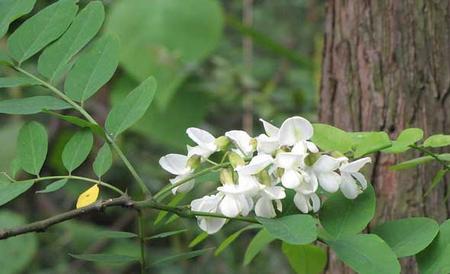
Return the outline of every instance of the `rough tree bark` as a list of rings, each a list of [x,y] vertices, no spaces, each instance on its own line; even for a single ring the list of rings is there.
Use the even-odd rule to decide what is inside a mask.
[[[450,0],[329,0],[327,7],[319,116],[320,120],[344,129],[357,131],[382,130],[386,131],[394,137],[405,127],[421,127],[426,133],[450,133]],[[427,197],[423,195],[439,166],[432,164],[404,172],[394,172],[387,169],[390,165],[415,155],[411,154],[405,156],[377,155],[370,175],[378,195],[377,214],[374,222],[411,216],[432,216],[441,221],[449,217],[450,205],[444,198],[449,189],[449,178]],[[329,273],[353,273],[337,261],[334,254],[330,254]],[[402,273],[417,273],[417,266],[413,259],[402,260]]]

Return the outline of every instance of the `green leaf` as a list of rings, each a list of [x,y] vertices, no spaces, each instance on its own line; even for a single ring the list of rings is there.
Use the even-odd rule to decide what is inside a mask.
[[[340,259],[358,273],[365,274],[396,274],[400,273],[400,265],[395,254],[384,241],[375,235],[369,234],[360,234],[358,235],[350,235],[334,241],[329,241],[327,242],[334,251],[338,257]]]
[[[6,65],[10,66],[12,65],[12,61],[9,56],[5,53],[1,51],[0,52],[0,65]]]
[[[416,259],[419,266],[420,273],[425,274],[447,273],[450,268],[450,219],[440,225],[439,233],[432,243],[427,248],[417,255],[416,254]]]
[[[316,224],[313,217],[309,215],[303,214],[297,214],[273,219],[257,217],[257,219],[272,236],[290,244],[307,244],[312,242],[317,239],[317,231]]]
[[[437,135],[433,135],[427,138],[424,142],[423,146],[426,147],[434,147],[432,148],[448,146],[450,145],[450,135],[438,134]]]
[[[392,143],[389,137],[386,132],[355,132],[351,133],[354,143],[354,157],[359,158],[369,154],[374,153],[379,151],[391,147]]]
[[[12,99],[0,101],[0,113],[5,114],[26,115],[31,114],[35,114],[43,111],[44,109],[49,110],[57,110],[68,109],[72,107],[72,106],[65,102],[55,97],[51,96],[35,96],[31,97],[17,99]]]
[[[434,158],[430,156],[422,156],[424,157],[419,157],[414,159],[402,162],[398,164],[394,165],[389,168],[392,170],[402,170],[406,169],[415,168],[417,165],[426,163],[431,161],[435,159]]]
[[[110,148],[108,144],[106,142],[100,149],[98,152],[93,164],[94,173],[100,178],[101,177],[111,168],[112,164],[112,153]]]
[[[340,129],[326,124],[321,124],[317,123],[313,124],[314,130],[314,134],[312,140],[319,148],[325,151],[338,151],[342,153],[347,152],[351,150],[354,142],[350,134]]]
[[[132,5],[122,1],[113,2],[107,29],[113,33],[117,33],[121,41],[126,41],[121,48],[121,66],[138,81],[144,81],[150,74],[155,77],[159,87],[159,91],[156,100],[158,106],[164,109],[173,97],[177,88],[184,80],[189,72],[192,65],[201,62],[216,49],[221,40],[224,20],[220,1],[214,0],[166,0],[160,1],[134,0]],[[191,10],[195,6],[195,13]]]
[[[158,260],[151,264],[151,266],[160,265],[171,263],[182,260],[185,260],[200,256],[205,254],[215,248],[207,248],[205,249],[198,250],[182,253],[181,253]]]
[[[37,193],[47,193],[54,192],[60,189],[66,185],[68,181],[67,179],[60,179],[62,180],[58,180],[46,186],[45,189],[38,191],[35,192]]]
[[[72,257],[81,260],[93,262],[99,262],[107,264],[124,264],[132,262],[139,261],[139,258],[135,257],[122,255],[112,254],[68,254]]]
[[[92,148],[93,142],[93,134],[89,131],[86,130],[75,133],[67,143],[64,148],[62,154],[62,161],[64,166],[70,173],[81,165],[85,161],[89,154]]]
[[[8,48],[12,57],[20,63],[26,60],[35,54],[47,45],[58,38],[67,28],[69,26],[77,12],[78,8],[74,0],[61,0],[45,8],[24,22],[8,39]]]
[[[156,88],[156,82],[153,77],[149,77],[136,88],[120,103],[113,107],[107,118],[105,126],[108,133],[115,137],[137,122],[145,113],[153,99]]]
[[[16,198],[17,197],[28,190],[34,184],[34,180],[26,180],[28,181],[12,182],[0,182],[0,206],[1,206]]]
[[[18,18],[28,13],[32,10],[36,0],[2,0],[0,3],[0,39],[4,36],[7,31],[10,24],[12,22]]]
[[[29,173],[34,175],[38,175],[45,161],[47,155],[48,145],[48,139],[47,132],[44,126],[36,122],[29,122],[24,125],[21,129],[19,133],[17,145],[17,156],[21,166],[23,170]]]
[[[103,130],[98,124],[94,124],[84,119],[75,116],[67,115],[63,115],[52,111],[44,110],[43,112],[54,116],[59,119],[63,120],[79,127],[84,128],[88,128],[92,130],[93,132],[101,137],[105,137],[105,134]]]
[[[178,193],[178,194],[174,196],[170,202],[169,201],[168,206],[174,207],[176,206],[183,200],[186,195],[186,193]],[[168,213],[167,211],[160,211],[156,218],[154,222],[154,225],[156,225],[161,222]]]
[[[319,213],[319,218],[322,225],[330,235],[336,238],[351,234],[355,234],[363,230],[373,218],[375,211],[376,202],[373,187],[369,184],[368,188],[354,200],[348,199],[341,193],[337,192],[331,195],[324,203]]]
[[[17,237],[13,237],[5,240],[1,240],[0,249],[0,258],[1,274],[13,274],[30,272],[30,265],[38,250],[38,243],[36,234],[28,234]],[[11,211],[3,210],[0,213],[0,230],[26,225],[27,221],[22,216]]]
[[[130,232],[122,231],[106,230],[104,231],[100,231],[96,233],[95,232],[95,237],[105,238],[114,239],[122,239],[137,238],[138,236],[137,234]]]
[[[205,240],[209,235],[208,233],[204,232],[203,232],[198,235],[190,242],[188,247],[191,248],[195,247],[196,246]]]
[[[446,168],[443,168],[438,171],[433,178],[429,188],[427,190],[424,195],[425,197],[429,195],[434,188],[443,180],[448,171]]]
[[[257,233],[248,246],[244,256],[244,263],[242,264],[246,265],[250,264],[253,259],[257,255],[270,243],[275,240],[275,237],[274,237],[264,228]]]
[[[416,128],[409,128],[402,131],[396,140],[392,142],[392,146],[388,148],[383,150],[383,152],[388,153],[401,153],[406,151],[410,149],[410,147],[409,146],[414,144],[418,141],[422,139],[424,134],[422,129]]]
[[[229,236],[223,241],[222,242],[216,250],[214,254],[216,256],[218,256],[220,254],[232,243],[244,232],[248,230],[259,228],[261,228],[262,227],[258,224],[254,224],[247,226],[235,232]]]
[[[182,229],[180,230],[170,231],[161,233],[148,237],[145,238],[145,240],[149,240],[165,238],[168,237],[180,234],[185,232],[189,230],[187,229]]]
[[[105,84],[111,79],[118,65],[119,51],[119,44],[118,39],[111,35],[107,35],[99,39],[90,50],[79,58],[67,76],[64,87],[65,93],[72,99],[79,102],[84,102],[93,95]]]
[[[327,254],[322,248],[312,245],[291,245],[283,242],[282,247],[282,251],[287,257],[290,265],[294,271],[298,274],[312,274],[323,273],[326,266],[327,260]]]
[[[12,76],[10,77],[0,77],[0,88],[10,88],[22,86],[28,86],[36,85],[40,84],[36,81],[28,77]]]
[[[433,240],[439,231],[439,225],[433,219],[421,217],[416,217],[414,218],[410,218],[391,221],[385,223],[377,226],[372,230],[372,233],[377,235],[387,243],[399,258],[414,255],[427,247]]]
[[[103,4],[99,1],[92,1],[78,14],[66,32],[54,43],[45,49],[38,60],[38,72],[52,80],[57,79],[67,69],[67,65],[71,58],[85,46],[96,34],[99,30],[104,20],[104,11]]]

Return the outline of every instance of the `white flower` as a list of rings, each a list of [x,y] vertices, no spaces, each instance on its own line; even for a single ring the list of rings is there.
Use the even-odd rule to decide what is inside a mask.
[[[233,218],[241,214],[244,216],[248,215],[253,208],[253,201],[250,197],[246,195],[249,190],[248,188],[241,185],[230,184],[226,184],[217,188],[220,195],[223,195],[223,199],[220,201],[219,206],[220,212],[224,215],[228,217]]]
[[[218,213],[218,205],[222,198],[219,194],[214,195],[206,196],[199,199],[196,199],[191,202],[191,208],[193,211],[213,213]],[[209,217],[197,216],[197,220],[198,224],[201,229],[209,234],[213,234],[220,230],[227,220],[223,218]]]
[[[174,175],[178,175],[176,177],[170,180],[171,184],[175,184],[181,180],[185,179],[192,174],[193,171],[187,164],[189,158],[187,156],[179,154],[169,154],[160,158],[159,163],[163,169]],[[189,180],[189,181],[179,186],[172,189],[172,191],[175,195],[176,192],[187,192],[192,189],[194,184],[194,180]]]
[[[268,166],[273,163],[273,159],[271,156],[264,154],[260,154],[253,157],[248,164],[244,166],[240,166],[236,167],[236,171],[241,174],[246,175],[253,175],[258,173],[264,169]]]
[[[249,136],[247,132],[240,130],[233,130],[225,133],[225,136],[229,138],[235,144],[238,149],[236,152],[241,155],[245,157],[251,157],[254,151],[255,150],[253,145],[251,143],[252,138]]]
[[[307,194],[303,194],[299,192],[298,191],[294,197],[294,202],[297,208],[302,212],[306,214],[307,213],[311,211],[316,212],[320,209],[320,200],[317,194],[315,193]]]
[[[273,203],[275,202],[278,211],[282,212],[282,206],[281,199],[284,199],[286,196],[284,188],[280,186],[269,186],[261,185],[260,197],[257,201],[255,205],[255,214],[260,217],[271,218],[276,217],[276,214]]]
[[[307,120],[303,118],[298,116],[294,116],[285,120],[281,126],[279,130],[279,140],[281,145],[292,146],[299,142],[309,140],[313,135],[313,127],[311,123]]]
[[[277,154],[275,161],[275,165],[279,168],[283,168],[284,172],[281,178],[282,185],[287,188],[293,189],[299,186],[303,179],[302,173],[300,171],[300,166],[303,160],[304,156],[302,155],[290,152],[282,152]]]
[[[266,134],[260,134],[257,138],[256,136],[257,144],[257,149],[258,153],[272,154],[274,152],[279,148],[279,130],[278,128],[262,119],[259,120],[263,123],[263,124]]]
[[[215,142],[215,137],[207,131],[197,128],[192,127],[187,129],[186,134],[198,145],[194,147],[188,146],[188,156],[196,155],[200,156],[204,159],[208,158],[210,155],[218,150],[218,147]]]
[[[332,193],[336,192],[338,190],[341,183],[341,176],[333,170],[336,170],[341,162],[340,160],[327,155],[321,155],[311,168],[311,175],[316,177],[321,187],[326,191]]]
[[[371,158],[365,157],[352,162],[348,164],[348,159],[344,159],[339,169],[341,174],[342,182],[340,186],[341,192],[349,199],[355,199],[363,190],[367,188],[367,182],[363,174],[358,171],[366,164],[371,162]],[[359,185],[356,183],[359,182]]]

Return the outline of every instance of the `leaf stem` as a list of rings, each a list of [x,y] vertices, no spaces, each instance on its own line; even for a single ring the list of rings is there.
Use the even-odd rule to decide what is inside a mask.
[[[410,145],[410,147],[419,151],[429,156],[430,156],[440,163],[443,167],[445,169],[450,171],[450,166],[446,161],[442,160],[439,156],[425,148],[421,146],[414,145]]]
[[[13,66],[14,69],[36,81],[51,91],[63,100],[67,102],[91,123],[95,125],[99,125],[95,119],[80,105],[74,101],[57,88],[49,83],[21,68],[17,66]],[[111,145],[136,181],[144,195],[151,198],[151,193],[150,191],[142,179],[138,174],[133,166],[111,136],[105,131],[105,138]]]
[[[143,274],[145,273],[146,265],[146,261],[145,242],[145,227],[143,214],[141,210],[138,210],[138,230],[140,246],[140,257],[141,274]]]

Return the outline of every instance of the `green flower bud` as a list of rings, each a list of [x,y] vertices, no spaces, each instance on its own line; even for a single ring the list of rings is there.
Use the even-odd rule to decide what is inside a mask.
[[[215,142],[214,142],[217,146],[220,151],[226,150],[230,142],[229,138],[225,136],[221,136],[217,138],[216,138]]]
[[[257,148],[257,142],[256,138],[252,138],[250,141],[250,144],[254,150],[255,149]]]
[[[304,161],[306,165],[311,166],[318,160],[321,155],[321,153],[312,153],[310,154],[306,157]]]
[[[259,172],[257,176],[258,176],[259,180],[263,184],[267,186],[271,186],[272,185],[272,181],[270,176],[267,170],[261,170],[263,171]]]
[[[275,173],[277,177],[281,178],[284,174],[284,169],[282,168],[277,168],[276,171],[276,173]]]
[[[190,157],[187,162],[187,166],[191,168],[193,170],[197,169],[200,166],[201,162],[201,157],[197,155],[194,155]]]
[[[233,176],[232,171],[231,171],[228,169],[221,169],[220,174],[220,180],[223,185],[228,184],[233,184]]]
[[[231,151],[233,152],[229,152],[228,157],[230,162],[234,169],[235,168],[238,166],[245,165],[245,161],[244,160],[240,155],[235,152]]]

